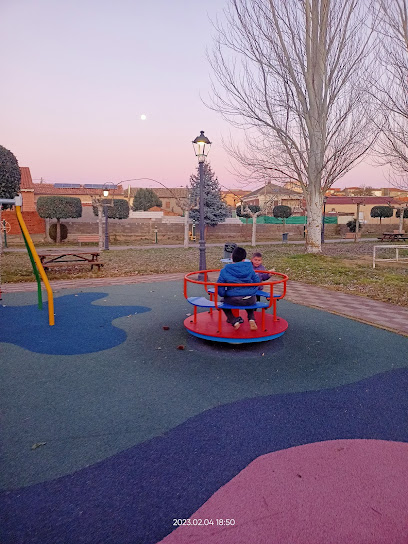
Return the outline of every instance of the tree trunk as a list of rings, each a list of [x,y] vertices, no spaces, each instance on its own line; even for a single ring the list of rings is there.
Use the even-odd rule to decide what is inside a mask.
[[[252,226],[252,237],[251,244],[253,247],[256,246],[256,233],[257,219],[257,215],[255,214],[252,218],[253,221]]]
[[[357,214],[356,223],[355,237],[355,241],[356,243],[358,238],[359,232],[359,223],[360,209],[360,205],[358,202],[357,207],[356,216]]]
[[[48,242],[52,242],[52,238],[51,240],[49,233],[50,223],[50,218],[45,218],[45,231],[46,229],[45,236],[45,241]]]
[[[102,215],[102,204],[98,202],[98,232],[99,240],[98,245],[99,251],[100,253],[103,249],[104,243],[103,238],[103,234]]]
[[[307,208],[307,230],[308,232],[306,250],[307,253],[321,253],[321,239],[322,217],[323,194],[319,190],[319,188],[312,185],[310,185],[306,194]]]
[[[57,218],[56,236],[56,243],[59,244],[61,243],[61,235],[60,220],[61,219]]]
[[[187,248],[189,247],[189,211],[187,210],[185,211],[184,220],[184,247]]]
[[[402,233],[403,231],[403,227],[404,213],[404,209],[402,206],[400,209],[399,226],[399,233]]]

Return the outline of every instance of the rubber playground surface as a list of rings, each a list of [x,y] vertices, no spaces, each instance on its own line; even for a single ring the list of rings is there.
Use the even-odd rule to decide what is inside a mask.
[[[408,540],[408,338],[336,315],[283,300],[278,302],[278,312],[290,325],[283,337],[257,344],[225,345],[189,336],[182,323],[192,309],[183,296],[182,281],[57,290],[55,301],[56,326],[48,327],[46,303],[42,312],[36,306],[36,292],[4,294],[0,313],[1,404],[0,517],[0,543],[5,544],[39,543],[44,544],[157,544],[310,544],[359,543],[406,544]]]

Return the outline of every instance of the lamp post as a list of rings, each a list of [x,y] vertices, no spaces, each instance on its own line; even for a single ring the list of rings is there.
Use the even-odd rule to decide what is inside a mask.
[[[104,205],[105,223],[105,235],[104,248],[105,250],[109,250],[109,240],[108,219],[108,206],[114,204],[109,204],[104,200],[103,207]],[[116,186],[112,183],[106,183],[103,190],[103,195],[104,199],[105,199],[109,196],[109,193],[110,189],[115,190]]]
[[[198,159],[199,167],[200,188],[199,195],[199,270],[206,270],[206,256],[205,233],[204,210],[204,164],[205,160],[208,155],[211,145],[210,140],[204,135],[204,131],[200,131],[200,135],[193,140],[193,148]],[[203,279],[202,274],[199,275],[199,280]]]
[[[327,199],[325,196],[323,199],[323,215],[322,222],[321,239],[321,243],[324,243],[325,241],[325,237],[324,239],[325,233],[325,219],[326,207]]]

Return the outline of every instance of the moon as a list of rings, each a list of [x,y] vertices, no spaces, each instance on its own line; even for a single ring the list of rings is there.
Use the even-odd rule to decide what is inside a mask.
[[[147,116],[144,114],[143,113],[140,117],[141,120],[143,121],[147,119]]]

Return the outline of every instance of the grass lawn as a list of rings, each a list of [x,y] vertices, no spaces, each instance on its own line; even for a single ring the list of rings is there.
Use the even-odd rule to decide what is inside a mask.
[[[323,245],[323,255],[304,254],[304,245],[280,245],[260,246],[256,248],[243,244],[249,255],[256,250],[262,253],[265,266],[287,274],[290,279],[367,297],[408,307],[408,264],[391,265],[379,264],[376,269],[372,269],[372,249],[374,244],[369,242],[357,243],[333,243]],[[91,271],[86,267],[81,267],[48,271],[49,280],[60,279],[103,277],[116,277],[121,276],[186,272],[198,270],[198,248],[156,248],[154,249],[139,249],[111,250],[102,253],[101,260],[106,264],[99,272],[95,270]],[[2,255],[1,272],[2,283],[35,281],[28,255],[24,253],[12,253],[7,252]],[[207,247],[207,268],[220,268],[223,251],[222,247]]]

